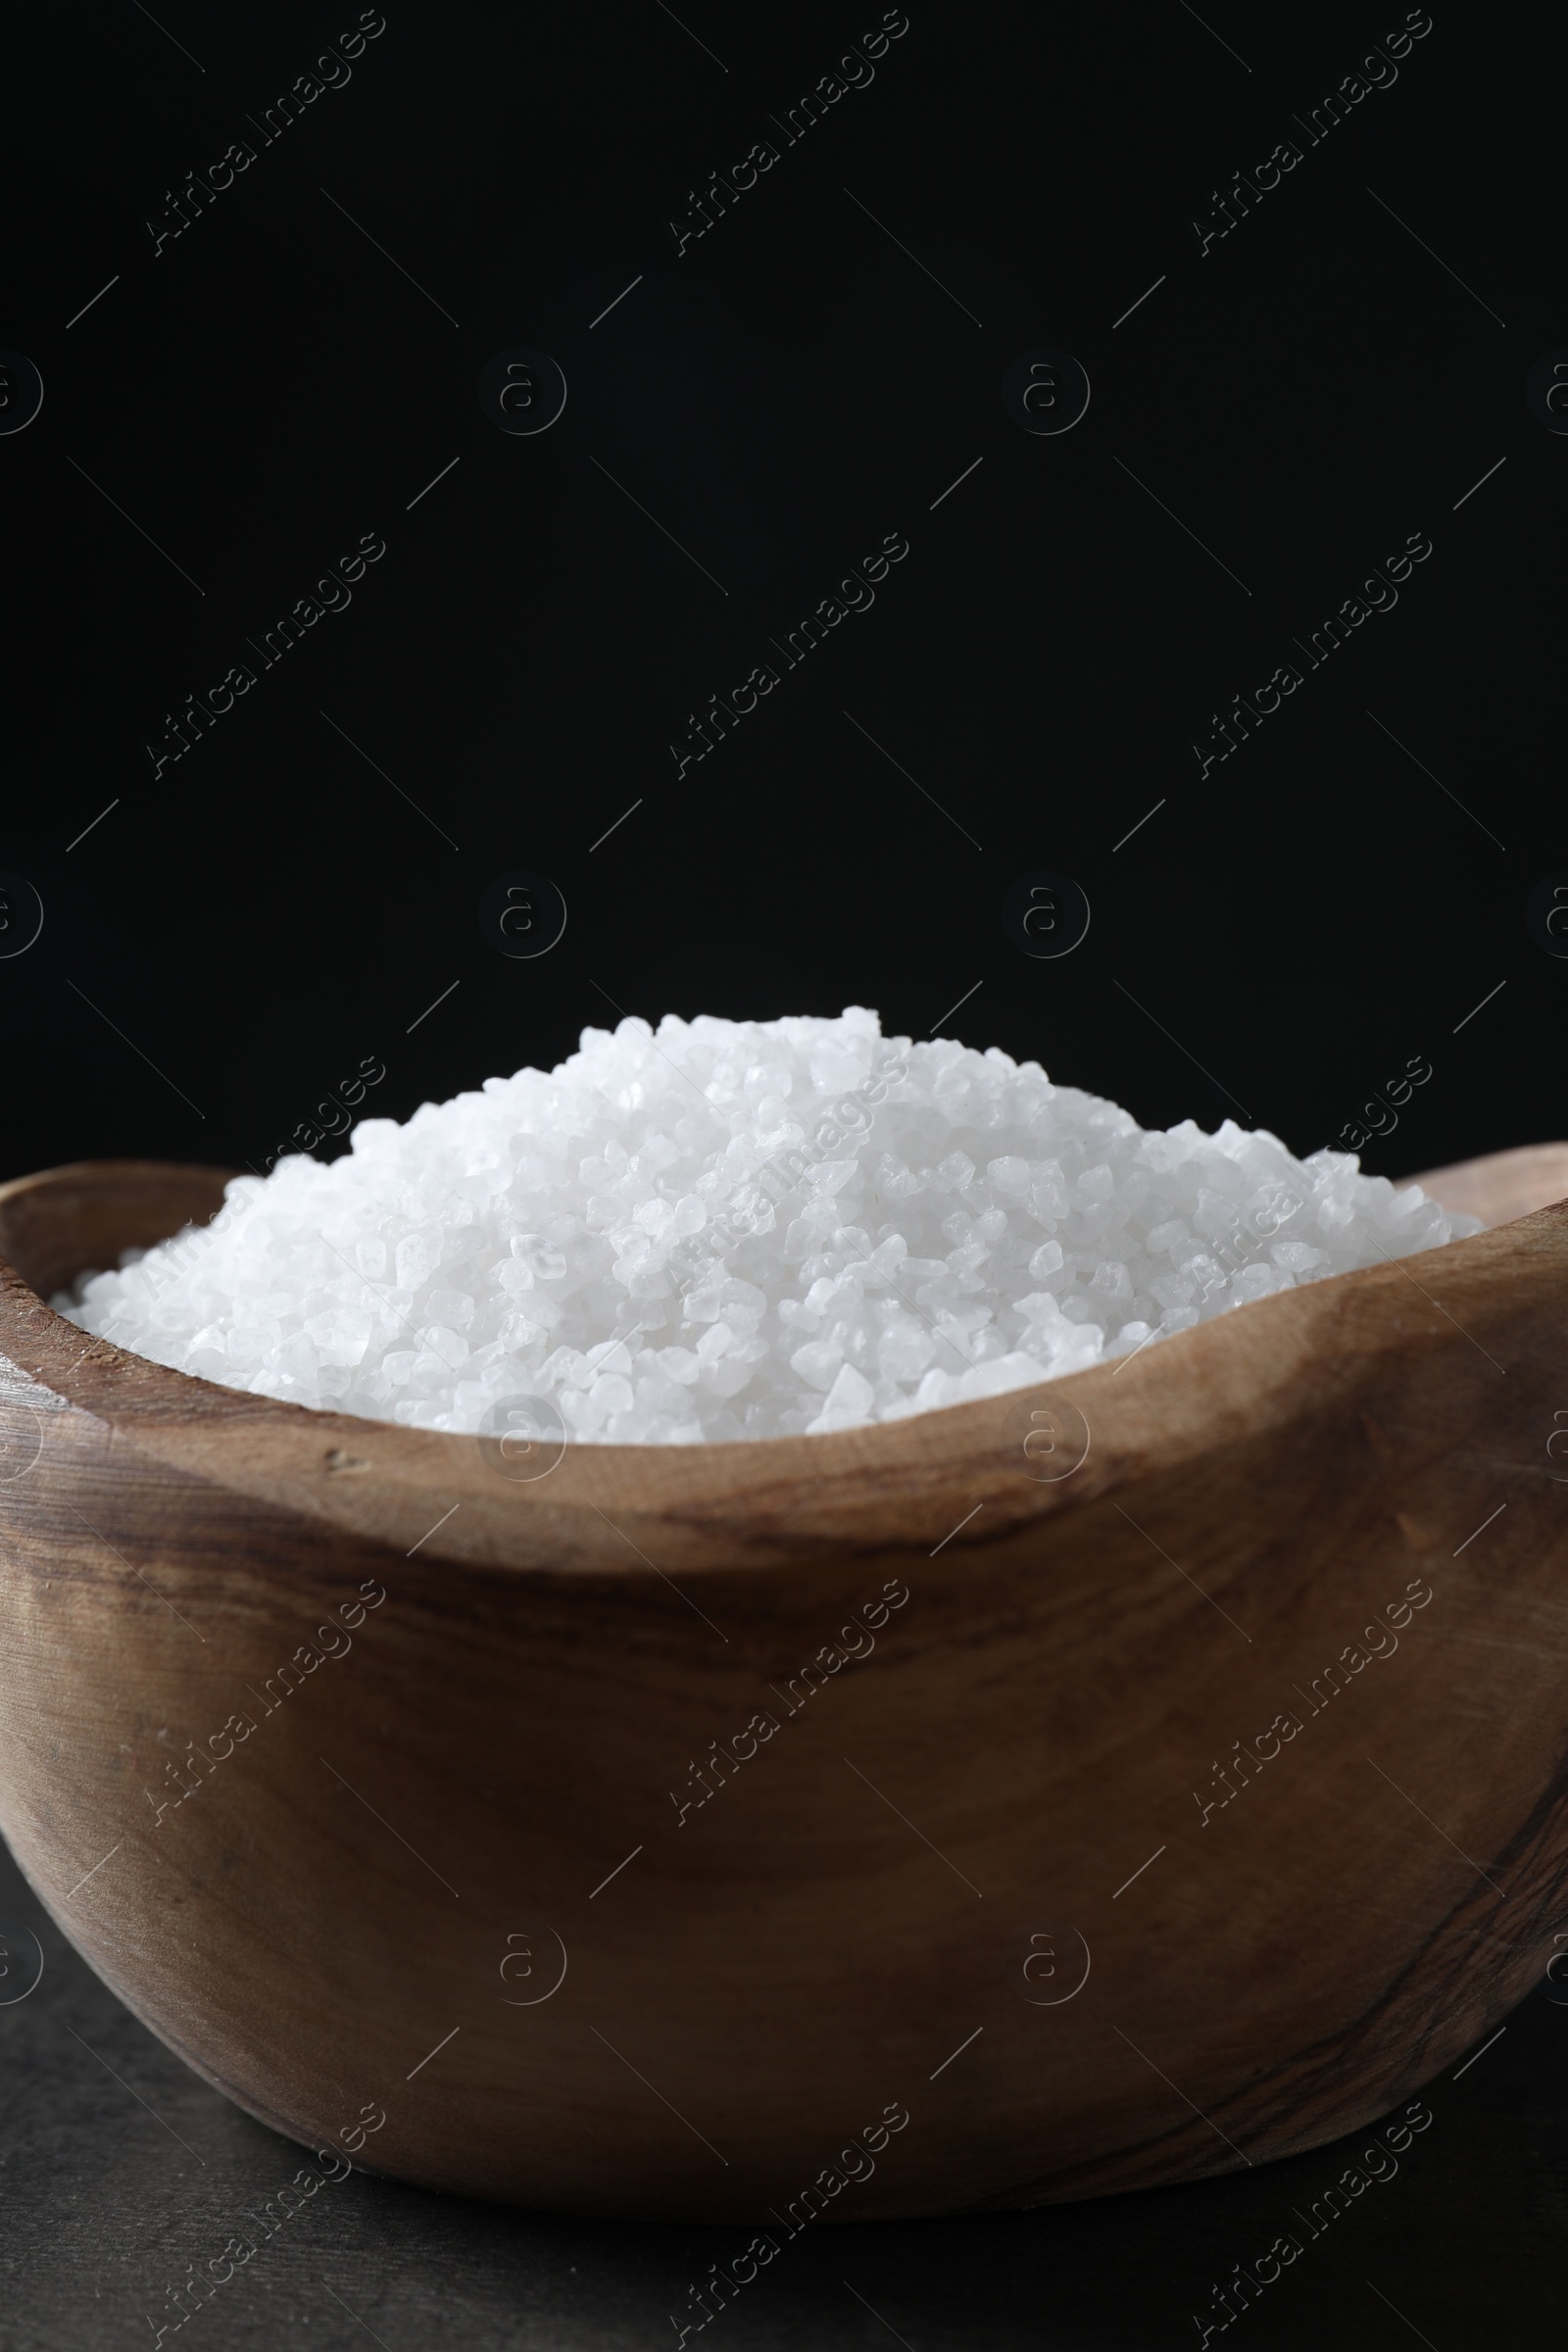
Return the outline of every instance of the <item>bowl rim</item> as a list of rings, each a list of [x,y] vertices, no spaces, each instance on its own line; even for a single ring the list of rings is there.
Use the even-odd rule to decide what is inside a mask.
[[[61,1317],[4,1254],[6,1204],[28,1191],[154,1180],[192,1191],[228,1181],[229,1171],[194,1163],[84,1160],[0,1184],[0,1360],[138,1445],[233,1489],[396,1541],[418,1519],[418,1557],[503,1567],[663,1576],[621,1520],[676,1543],[686,1572],[936,1540],[961,1554],[1029,1523],[1099,1500],[1127,1477],[1222,1446],[1319,1402],[1371,1348],[1447,1342],[1460,1329],[1396,1257],[1245,1303],[1149,1347],[1051,1380],[892,1420],[827,1433],[651,1446],[567,1442],[549,1475],[518,1483],[483,1466],[477,1439],[257,1395],[160,1364]],[[1499,1255],[1512,1256],[1540,1219],[1568,1220],[1568,1201],[1419,1253],[1474,1292]],[[1079,1415],[1089,1442],[1072,1471],[1045,1480],[1029,1468],[1022,1438],[1037,1411]],[[463,1505],[441,1538],[419,1516],[422,1498],[442,1494]],[[391,1488],[414,1511],[368,1508],[369,1496]],[[956,1499],[974,1496],[978,1526],[946,1516]],[[787,1540],[777,1520],[786,1503],[793,1519]]]

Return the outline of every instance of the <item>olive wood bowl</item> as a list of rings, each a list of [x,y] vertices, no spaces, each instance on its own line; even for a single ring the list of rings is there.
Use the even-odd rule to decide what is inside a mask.
[[[221,1171],[133,1162],[61,1168],[0,1189],[0,1825],[52,1918],[131,2009],[216,2086],[285,2135],[433,2187],[583,2212],[780,2225],[1014,2206],[1188,2180],[1309,2147],[1378,2117],[1496,2024],[1539,1974],[1568,1914],[1568,1599],[1565,1595],[1568,1201],[1568,1147],[1540,1147],[1429,1179],[1439,1198],[1517,1220],[1433,1252],[1295,1290],[1067,1381],[890,1425],[817,1438],[668,1448],[568,1446],[549,1474],[519,1481],[479,1441],[293,1407],[172,1372],[85,1334],[42,1302],[62,1282],[213,1213]]]

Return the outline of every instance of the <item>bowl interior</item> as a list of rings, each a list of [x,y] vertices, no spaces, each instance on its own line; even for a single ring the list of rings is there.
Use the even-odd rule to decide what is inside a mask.
[[[146,1249],[171,1237],[188,1223],[205,1224],[221,1205],[224,1188],[235,1170],[129,1160],[81,1163],[18,1179],[0,1187],[0,1252],[44,1300],[86,1271],[114,1269],[126,1248]]]

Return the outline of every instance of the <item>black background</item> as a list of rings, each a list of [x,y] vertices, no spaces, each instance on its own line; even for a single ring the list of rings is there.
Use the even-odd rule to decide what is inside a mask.
[[[1397,72],[1317,146],[1296,124],[1405,11],[915,9],[863,86],[790,147],[773,124],[881,13],[436,8],[395,2],[351,75],[269,146],[251,124],[359,12],[199,9],[56,9],[10,30],[2,162],[12,235],[0,336],[43,371],[43,412],[0,450],[8,757],[0,865],[42,893],[43,935],[0,969],[6,1079],[0,1173],[130,1154],[261,1166],[364,1055],[387,1065],[371,1108],[391,1117],[529,1061],[548,1066],[619,1009],[761,1016],[871,1004],[894,1031],[992,1043],[1127,1104],[1146,1125],[1235,1116],[1314,1150],[1416,1054],[1435,1073],[1365,1162],[1389,1174],[1563,1133],[1558,1018],[1568,972],[1529,939],[1524,900],[1563,846],[1555,582],[1568,448],[1526,412],[1525,370],[1567,339],[1557,220],[1561,36],[1443,6]],[[1250,2254],[1251,2181],[899,2237],[914,2285],[894,2316],[911,2343],[1175,2344],[1195,2291]],[[1538,2000],[1528,2067],[1522,2025],[1479,2066],[1386,2234],[1441,2352],[1505,2340],[1560,2270],[1563,2171],[1540,2082],[1562,2066],[1558,2013]],[[407,2222],[408,2275],[373,2323],[395,2349],[436,2323],[463,2345],[662,2342],[665,2289],[636,2270],[656,2234],[533,2222],[355,2182],[361,2287]],[[81,2053],[80,2117],[27,2180],[15,2342],[129,2341],[143,2323],[135,2196],[172,2216],[183,2190],[116,2172]],[[1433,555],[1234,757],[1200,776],[1193,742],[1417,531]],[[910,554],[710,758],[679,776],[668,747],[892,531]],[[1254,2343],[1396,2344],[1409,2333],[1326,2248],[1311,2301],[1247,2318]],[[1094,907],[1085,944],[1060,962],[1023,957],[1000,919],[1008,885],[1042,867],[1076,877]],[[552,876],[570,908],[560,947],[534,962],[496,955],[477,923],[486,884],[516,868]],[[502,435],[475,397],[485,362],[519,345],[557,359],[569,399],[548,434]],[[1070,434],[1027,436],[1001,404],[1008,362],[1041,346],[1077,355],[1094,396]],[[755,2344],[885,2339],[831,2282],[724,2323]],[[246,648],[369,531],[387,553],[273,670]],[[276,2144],[193,2082],[85,1980],[125,2050],[252,2153],[258,2184]],[[1287,137],[1302,162],[1203,256],[1189,222]],[[243,660],[261,672],[248,697],[155,777],[166,718]],[[675,251],[693,191],[767,137],[780,160],[705,236]],[[146,221],[239,137],[257,161],[155,256]],[[233,2342],[361,2332],[314,2289],[253,2313]],[[12,2114],[7,2184],[43,2146],[41,2076]],[[565,2247],[584,2278],[633,2278],[634,2294],[534,2288]]]
[[[1436,1073],[1368,1163],[1394,1173],[1558,1133],[1550,1035],[1568,973],[1528,940],[1523,900],[1562,849],[1547,570],[1567,451],[1526,414],[1525,368],[1563,335],[1550,94],[1562,50],[1520,49],[1479,11],[1446,16],[1319,146],[1294,124],[1404,12],[1200,23],[1179,4],[1066,14],[971,8],[923,16],[796,146],[770,125],[879,15],[689,22],[729,71],[650,0],[564,13],[397,9],[339,87],[268,147],[247,126],[357,13],[297,7],[166,22],[204,73],[132,5],[64,11],[14,44],[6,141],[17,239],[0,336],[43,370],[43,413],[1,452],[12,775],[1,863],[42,891],[44,935],[0,974],[9,1079],[4,1171],[123,1152],[261,1165],[339,1076],[379,1054],[385,1116],[531,1061],[547,1067],[615,1009],[765,1015],[865,1003],[917,1038],[980,981],[952,1029],[1124,1102],[1147,1124],[1250,1117],[1304,1152],[1334,1138],[1383,1078],[1423,1053]],[[1254,737],[1200,781],[1192,743],[1417,530],[1435,553]],[[734,734],[678,782],[668,746],[892,530],[911,553]],[[388,546],[353,593],[157,782],[146,747],[368,530]],[[1095,908],[1085,946],[1060,963],[1025,959],[1000,925],[1006,885],[1037,867],[1077,876]],[[476,906],[493,875],[521,867],[556,878],[571,910],[559,950],[512,964],[481,939]],[[478,409],[480,368],[516,344],[554,354],[570,387],[560,423],[536,439],[502,435]],[[999,397],[1005,365],[1040,345],[1076,352],[1094,384],[1088,415],[1059,439],[1020,432]],[[1201,259],[1189,221],[1287,136],[1303,160]],[[678,259],[668,220],[764,136],[780,162]],[[258,160],[154,258],[146,220],[241,135]]]

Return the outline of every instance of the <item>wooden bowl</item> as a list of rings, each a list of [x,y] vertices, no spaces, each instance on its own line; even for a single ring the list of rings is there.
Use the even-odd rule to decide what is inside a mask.
[[[0,1824],[53,1918],[127,2004],[208,2080],[286,2135],[434,2187],[572,2210],[767,2225],[1010,2206],[1190,2179],[1318,2144],[1381,2114],[1497,2023],[1540,1972],[1568,1914],[1564,1532],[1568,1524],[1568,1202],[1431,1253],[1297,1290],[1051,1387],[839,1436],[684,1448],[575,1447],[532,1479],[478,1441],[308,1411],[166,1371],[56,1318],[37,1294],[215,1208],[219,1171],[129,1162],[57,1170],[0,1190]],[[1521,1154],[1432,1183],[1520,1207]],[[1568,1149],[1532,1167],[1531,1201],[1568,1192]]]

